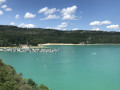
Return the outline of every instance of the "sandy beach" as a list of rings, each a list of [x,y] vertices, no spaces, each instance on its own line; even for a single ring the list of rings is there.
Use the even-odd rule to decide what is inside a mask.
[[[120,44],[75,44],[65,43],[67,44],[63,43],[48,43],[44,44],[40,44],[41,46],[44,45],[42,46],[46,45],[44,46],[49,45],[120,45]]]

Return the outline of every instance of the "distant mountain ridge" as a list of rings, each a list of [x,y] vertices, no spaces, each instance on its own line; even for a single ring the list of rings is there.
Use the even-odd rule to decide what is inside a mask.
[[[64,31],[48,29],[36,28],[21,28],[14,26],[0,25],[0,46],[10,46],[15,45],[17,46],[21,44],[27,44],[35,46],[39,44],[52,43],[66,43],[77,44],[81,43],[86,44],[97,44],[95,43],[100,44],[120,44],[120,32],[113,32],[97,31],[80,30],[74,31]]]

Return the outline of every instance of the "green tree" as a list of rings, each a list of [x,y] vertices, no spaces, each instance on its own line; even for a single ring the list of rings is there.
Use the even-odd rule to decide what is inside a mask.
[[[27,82],[27,84],[33,87],[37,87],[37,85],[32,79],[28,79]]]
[[[4,64],[1,59],[0,62],[0,90],[50,90],[46,87],[48,86],[41,85],[39,88],[37,85],[32,79],[28,79],[26,83],[26,81],[22,76],[22,74],[17,74],[13,67],[12,67],[9,65]]]
[[[43,84],[40,85],[40,90],[49,90],[49,88]]]

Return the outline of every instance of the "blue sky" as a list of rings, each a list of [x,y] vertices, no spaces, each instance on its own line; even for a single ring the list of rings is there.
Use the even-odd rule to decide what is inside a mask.
[[[106,31],[104,30],[111,31],[120,31],[120,0],[0,0],[0,24],[3,25],[14,25],[19,27],[23,27],[34,28],[32,27],[39,28],[49,28],[63,30],[101,30]]]

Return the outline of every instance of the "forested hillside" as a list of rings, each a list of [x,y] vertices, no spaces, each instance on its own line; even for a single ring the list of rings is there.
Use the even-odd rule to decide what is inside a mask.
[[[19,28],[15,26],[10,26],[0,25],[0,46],[8,46],[24,44],[34,45],[48,43],[68,43],[77,44],[81,43],[90,44],[97,44],[95,43],[104,44],[102,43],[111,44],[116,44],[120,43],[120,32],[113,32],[97,31],[89,31],[85,30],[69,31],[52,30],[48,29],[34,28],[30,29],[26,28]]]
[[[0,62],[0,90],[48,90],[50,89],[42,84],[41,84],[40,88],[32,79],[25,80],[22,76],[22,74],[17,74],[13,67],[3,63],[1,59]]]

